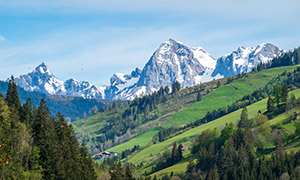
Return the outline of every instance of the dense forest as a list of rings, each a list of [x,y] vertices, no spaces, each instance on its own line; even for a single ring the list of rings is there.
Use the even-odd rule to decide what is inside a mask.
[[[17,92],[17,88],[13,77],[9,80],[8,89],[5,97],[0,96],[0,179],[88,179],[96,179],[96,167],[91,157],[87,155],[87,151],[84,144],[79,144],[74,134],[72,126],[66,123],[62,115],[59,112],[55,117],[51,116],[49,109],[46,104],[46,100],[42,99],[37,109],[29,98],[22,106]]]
[[[109,100],[91,99],[85,99],[81,97],[75,97],[59,95],[48,95],[37,92],[32,92],[26,91],[22,88],[18,86],[17,85],[17,89],[20,101],[22,104],[25,103],[28,98],[30,98],[32,102],[35,106],[39,106],[40,101],[44,98],[50,111],[51,115],[55,115],[59,112],[64,116],[66,120],[71,121],[75,121],[77,120],[94,114],[92,110],[96,107],[99,109],[100,108],[106,104],[108,104],[111,102]],[[0,93],[5,94],[7,94],[6,93],[8,89],[8,82],[0,81]]]

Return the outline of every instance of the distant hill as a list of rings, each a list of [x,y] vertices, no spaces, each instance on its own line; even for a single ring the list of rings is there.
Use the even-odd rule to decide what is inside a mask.
[[[34,104],[38,107],[41,100],[43,97],[45,99],[52,115],[56,115],[59,112],[61,112],[65,118],[67,117],[71,118],[71,121],[75,121],[75,120],[83,118],[84,114],[85,111],[88,116],[88,112],[96,105],[99,110],[101,106],[102,106],[109,102],[109,100],[91,99],[85,99],[81,97],[66,96],[60,95],[47,95],[42,93],[25,91],[22,87],[18,87],[18,91],[21,103],[25,103],[28,97],[29,98],[30,98]],[[0,90],[1,94],[5,96],[8,86],[8,82],[0,81]]]

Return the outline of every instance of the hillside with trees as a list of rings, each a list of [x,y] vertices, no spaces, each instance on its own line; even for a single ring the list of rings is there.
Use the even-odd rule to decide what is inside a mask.
[[[100,107],[110,103],[110,101],[108,100],[92,99],[86,99],[79,97],[66,96],[58,95],[48,95],[36,92],[32,92],[26,91],[22,88],[17,86],[17,90],[19,95],[20,102],[24,104],[29,97],[35,106],[39,106],[41,99],[45,99],[47,103],[47,105],[50,111],[51,115],[55,115],[59,112],[67,119],[70,121],[75,121],[88,116],[94,115],[95,114],[91,111],[93,110],[95,106],[99,109]],[[0,81],[0,94],[1,92],[4,96],[5,95],[8,89],[8,82]]]
[[[129,117],[133,123],[137,121],[138,125],[130,126],[134,129],[141,127],[150,122],[152,126],[143,131],[135,131],[128,128],[123,134],[127,134],[130,138],[119,145],[113,143],[119,138],[114,137],[109,143],[115,147],[108,150],[116,150],[122,156],[101,161],[103,169],[108,164],[114,172],[123,165],[116,164],[120,159],[124,164],[124,173],[126,168],[130,166],[135,177],[142,176],[155,179],[169,179],[173,176],[182,179],[262,179],[275,179],[287,177],[297,178],[299,162],[294,160],[298,158],[298,153],[285,154],[291,150],[298,150],[298,137],[296,128],[298,123],[298,106],[299,88],[300,67],[294,66],[285,66],[298,64],[298,49],[275,59],[273,63],[259,65],[253,72],[219,80],[185,89],[169,90],[162,88],[154,94],[139,98],[131,102],[115,103],[114,107],[110,106],[101,109],[95,116],[76,122],[76,128],[84,127],[90,130],[94,128],[104,127],[106,123],[110,121],[110,128],[116,127],[115,122],[122,123],[126,130],[125,119]],[[225,97],[236,98],[229,101],[225,100],[228,104],[223,104],[223,101],[217,101],[220,107],[216,106],[210,110],[198,111],[196,116],[193,115],[203,102],[207,102],[214,97],[224,97],[222,92],[227,93]],[[157,132],[150,140],[148,146],[141,146],[137,149],[132,150],[134,142],[149,132]],[[187,144],[192,150],[185,152],[177,151]],[[87,139],[97,142],[92,132]],[[231,162],[236,165],[229,172],[227,170]],[[175,119],[179,124],[168,124]],[[228,159],[223,160],[224,154],[228,155]],[[177,148],[166,150],[172,145]],[[186,120],[191,116],[194,120]],[[231,151],[237,151],[230,155]],[[289,90],[293,92],[288,95]],[[114,114],[114,117],[107,114]],[[180,104],[180,108],[175,109]],[[177,86],[174,83],[173,88]]]
[[[72,125],[68,125],[62,116],[59,112],[55,117],[51,115],[44,99],[41,100],[39,107],[35,107],[30,98],[22,105],[19,99],[16,85],[12,76],[8,85],[8,90],[5,97],[0,96],[0,179],[96,179],[96,167],[92,159],[88,154],[85,145],[78,143],[74,133]]]

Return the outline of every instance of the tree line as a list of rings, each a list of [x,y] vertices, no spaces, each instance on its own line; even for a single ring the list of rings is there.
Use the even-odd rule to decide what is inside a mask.
[[[66,123],[62,115],[59,112],[55,117],[51,116],[48,108],[44,99],[42,99],[38,108],[36,108],[29,98],[22,106],[17,92],[17,87],[12,76],[8,85],[8,90],[5,97],[0,96],[0,179],[96,179],[96,174],[93,161],[87,154],[86,146],[77,142],[72,126]]]

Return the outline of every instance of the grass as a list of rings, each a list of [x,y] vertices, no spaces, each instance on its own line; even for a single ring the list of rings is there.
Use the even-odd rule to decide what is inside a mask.
[[[139,145],[140,147],[141,148],[147,146],[150,142],[153,136],[157,134],[159,131],[159,129],[152,129],[143,134],[132,139],[131,140],[124,143],[111,148],[105,151],[112,151],[120,153],[126,149],[130,149],[134,147],[135,145]]]
[[[183,172],[185,172],[190,159],[192,158],[195,162],[195,159],[198,157],[195,155],[192,156],[190,153],[190,151],[187,152],[183,152],[187,154],[183,154],[184,156],[184,158],[179,162],[172,166],[161,170],[152,174],[151,175],[153,178],[155,174],[156,175],[158,179],[166,174],[170,174],[171,171],[172,173],[173,171],[174,175],[178,175],[182,173]]]
[[[248,77],[236,80],[236,81],[227,85],[222,86],[209,94],[200,101],[195,103],[170,117],[165,123],[169,126],[175,123],[179,125],[186,124],[193,122],[204,117],[208,111],[212,111],[212,110],[221,108],[231,104],[236,101],[258,89],[263,87],[274,77],[281,73],[285,70],[290,71],[294,70],[295,66],[289,66],[283,67],[278,68],[268,69],[258,73],[248,73],[247,75]]]
[[[179,135],[167,140],[151,146],[139,152],[128,161],[131,162],[135,164],[142,162],[143,160],[155,155],[166,150],[169,146],[173,144],[174,142],[181,143],[184,145],[192,143],[192,139],[203,132],[205,129],[223,128],[226,124],[231,122],[234,123],[240,119],[241,109],[234,112],[215,120],[197,127],[187,131],[182,134]],[[249,106],[248,107],[248,112],[249,118],[252,118],[257,114],[258,110],[265,111],[266,109],[266,104],[267,100],[265,99],[261,101],[260,101]]]
[[[236,111],[222,117],[213,121],[192,129],[182,134],[165,141],[158,144],[155,144],[139,152],[128,161],[134,163],[139,163],[143,161],[143,159],[149,160],[153,156],[167,149],[168,146],[172,145],[173,141],[191,144],[192,139],[203,131],[209,128],[211,129],[224,127],[226,123],[236,123],[240,118],[241,113],[242,109]],[[155,173],[159,177],[165,173],[169,173],[172,171],[177,173],[184,172],[188,163],[188,159],[185,159],[180,162],[172,166]],[[262,100],[247,107],[248,113],[249,118],[253,118],[257,113],[260,109],[264,113],[266,110],[267,98]],[[284,113],[267,122],[271,125],[282,122],[286,120],[287,114]],[[300,97],[300,89],[292,91],[295,94],[296,98]],[[299,147],[292,146],[288,150],[294,150]],[[286,124],[284,128],[289,128],[287,127],[293,125]]]
[[[237,80],[230,84],[221,86],[206,96],[199,102],[195,102],[196,97],[199,90],[200,85],[184,89],[179,92],[178,96],[172,96],[164,103],[160,105],[161,114],[161,118],[155,119],[150,119],[148,123],[142,124],[141,129],[145,127],[169,127],[173,125],[177,126],[191,122],[201,118],[209,111],[226,106],[248,94],[261,87],[264,87],[266,83],[284,71],[292,71],[296,66],[287,66],[267,70],[257,73],[248,73],[246,77]],[[125,107],[120,107],[122,108],[115,109],[101,113],[96,114],[87,118],[74,122],[73,122],[76,132],[77,137],[80,139],[92,139],[101,135],[99,130],[109,121],[113,119],[123,111],[124,111]],[[132,129],[131,134],[133,135],[134,139],[124,143],[124,145],[119,145],[108,150],[115,149],[118,151],[122,151],[126,149],[131,148],[135,145],[140,145],[140,147],[144,147],[150,142],[152,137],[156,133],[151,132],[142,134],[141,137],[137,136],[138,132],[137,129]],[[205,83],[206,88],[216,87],[217,81]],[[218,80],[224,85],[226,81],[226,78]],[[87,144],[91,144],[93,142],[84,142]],[[150,112],[152,116],[156,112]],[[143,119],[147,119],[147,117],[143,117]],[[84,137],[88,134],[88,138]],[[96,152],[97,149],[92,151]]]

